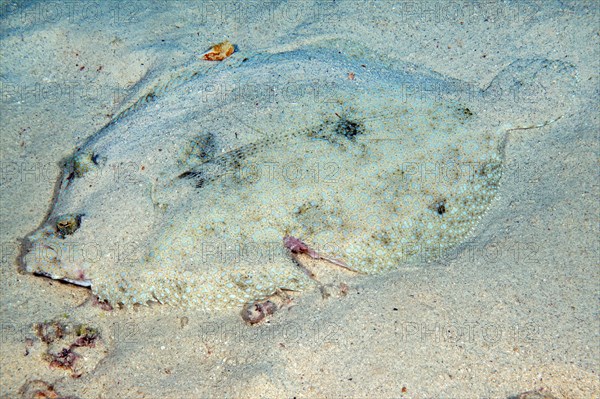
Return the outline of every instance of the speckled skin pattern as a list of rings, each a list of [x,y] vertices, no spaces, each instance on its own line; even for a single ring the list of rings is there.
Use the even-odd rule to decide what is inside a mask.
[[[500,182],[506,129],[499,122],[485,115],[486,93],[408,64],[385,68],[377,63],[343,57],[336,52],[307,50],[267,55],[235,53],[224,62],[195,61],[152,82],[141,82],[118,116],[67,159],[48,220],[28,237],[23,262],[26,271],[91,287],[101,300],[128,305],[153,301],[212,310],[231,308],[269,296],[279,288],[302,290],[314,284],[286,252],[282,240],[287,235],[297,237],[321,254],[340,259],[351,268],[369,275],[389,271],[407,263],[435,259],[464,240],[496,196]]]

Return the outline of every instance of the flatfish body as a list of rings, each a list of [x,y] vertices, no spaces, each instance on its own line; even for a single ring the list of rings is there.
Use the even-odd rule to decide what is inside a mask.
[[[539,59],[514,63],[484,91],[411,65],[384,67],[375,62],[348,58],[332,51],[306,49],[270,55],[236,53],[223,63],[194,62],[140,89],[116,117],[66,160],[49,216],[40,228],[28,236],[22,259],[25,271],[90,287],[101,300],[128,305],[156,302],[214,310],[229,308],[266,297],[278,289],[303,290],[315,283],[294,262],[283,245],[284,236],[298,237],[320,253],[342,260],[352,269],[367,274],[383,273],[409,263],[434,259],[463,242],[499,192],[507,131],[520,123],[513,104],[498,92],[515,89],[517,80],[550,70],[553,75],[566,73],[566,65]],[[506,121],[490,115],[489,109],[506,109]],[[547,115],[534,122],[542,123],[554,116]]]

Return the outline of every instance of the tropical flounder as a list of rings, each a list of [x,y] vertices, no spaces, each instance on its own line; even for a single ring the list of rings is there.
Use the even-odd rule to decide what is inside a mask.
[[[433,258],[464,241],[499,190],[506,133],[516,119],[514,107],[524,105],[497,95],[524,85],[522,77],[539,80],[543,70],[555,75],[565,73],[565,64],[543,60],[519,61],[500,74],[488,89],[483,91],[407,64],[391,69],[328,52],[304,50],[266,55],[235,53],[226,62],[205,66],[201,61],[193,63],[139,90],[122,112],[65,161],[64,172],[57,184],[53,206],[45,223],[28,237],[22,258],[25,271],[90,287],[101,300],[128,305],[153,301],[218,310],[264,298],[279,289],[302,290],[315,283],[295,264],[283,246],[283,236],[298,237],[320,252],[341,260],[354,270],[369,274],[392,270],[404,264]],[[489,110],[505,110],[510,120],[497,120]]]

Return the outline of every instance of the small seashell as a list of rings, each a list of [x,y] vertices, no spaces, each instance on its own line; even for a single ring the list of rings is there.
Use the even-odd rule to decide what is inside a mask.
[[[221,61],[230,56],[234,51],[234,46],[227,40],[223,42],[215,45],[209,51],[202,55],[202,59],[210,61]]]

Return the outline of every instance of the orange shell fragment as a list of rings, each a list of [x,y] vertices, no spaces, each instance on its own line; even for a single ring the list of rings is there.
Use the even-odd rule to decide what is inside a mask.
[[[202,59],[210,61],[221,61],[226,58],[230,56],[234,51],[234,47],[228,40],[221,43],[215,45],[206,53],[202,55]]]

